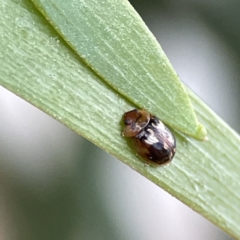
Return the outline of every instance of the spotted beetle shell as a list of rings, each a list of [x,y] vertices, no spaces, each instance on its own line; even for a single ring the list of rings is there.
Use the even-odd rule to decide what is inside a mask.
[[[123,117],[125,126],[123,134],[126,137],[130,137],[133,141],[136,148],[137,154],[147,162],[152,162],[158,164],[165,164],[170,162],[174,156],[176,151],[176,141],[174,135],[170,131],[157,117],[153,116],[149,113],[147,111],[135,109],[125,113]]]

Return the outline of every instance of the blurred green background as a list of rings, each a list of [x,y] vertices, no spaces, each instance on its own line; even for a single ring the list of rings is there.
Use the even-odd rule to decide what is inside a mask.
[[[119,240],[166,240],[187,239],[203,240],[208,239],[227,240],[232,238],[208,221],[134,171],[62,125],[44,113],[4,89],[0,86],[0,240],[79,240],[106,240],[110,239]],[[239,100],[240,86],[240,16],[239,12],[240,2],[235,0],[225,1],[214,0],[210,1],[169,1],[151,0],[147,1],[131,0],[132,4],[138,12],[159,41],[183,82],[195,92],[222,118],[236,131],[240,132],[239,120],[240,116]]]

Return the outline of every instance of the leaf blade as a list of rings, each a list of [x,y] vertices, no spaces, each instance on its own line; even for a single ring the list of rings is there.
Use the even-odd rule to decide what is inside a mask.
[[[85,1],[83,0],[76,2],[72,0],[68,1],[57,1],[35,0],[33,1],[50,21],[55,28],[66,41],[91,68],[105,81],[117,91],[128,99],[142,109],[146,109],[158,117],[170,126],[194,137],[201,140],[205,138],[206,134],[206,130],[199,123],[195,114],[189,98],[183,85],[171,65],[165,54],[156,40],[149,31],[141,19],[127,1]]]
[[[122,113],[132,108],[133,104],[114,91],[88,68],[48,24],[29,1],[23,0],[20,5],[10,0],[4,0],[4,10],[0,17],[1,22],[0,29],[0,84],[44,111],[78,133],[84,136],[95,144],[116,157],[179,199],[236,238],[240,237],[239,223],[240,213],[240,180],[239,171],[240,167],[239,152],[240,137],[199,99],[192,92],[188,91],[199,118],[209,130],[209,142],[199,142],[175,132],[178,146],[176,156],[172,164],[166,167],[152,168],[146,168],[127,145],[121,134],[122,129],[121,120]]]

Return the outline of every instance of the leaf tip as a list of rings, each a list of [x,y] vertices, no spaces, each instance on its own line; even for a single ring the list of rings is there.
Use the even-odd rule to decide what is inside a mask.
[[[201,124],[199,122],[198,126],[197,133],[195,137],[197,140],[206,141],[208,141],[207,132],[206,128]]]

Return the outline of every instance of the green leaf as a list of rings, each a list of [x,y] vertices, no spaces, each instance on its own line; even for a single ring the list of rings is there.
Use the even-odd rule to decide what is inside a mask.
[[[33,0],[33,1],[54,27],[81,58],[104,80],[118,92],[124,96],[141,109],[146,109],[158,117],[167,124],[173,128],[190,135],[198,139],[203,140],[206,135],[206,131],[203,126],[199,124],[189,98],[185,89],[160,46],[137,14],[131,6],[128,1],[110,0],[101,1],[95,0],[81,0],[76,2],[75,0],[64,1],[60,0]]]
[[[177,146],[177,151],[174,161],[166,167],[145,167],[126,143],[125,139],[121,135],[122,129],[121,118],[123,113],[133,108],[134,104],[115,91],[92,71],[62,39],[28,0],[1,0],[2,10],[0,16],[0,84],[44,111],[75,131],[84,136],[101,148],[113,155],[167,191],[210,220],[235,238],[240,238],[239,224],[240,220],[240,166],[239,155],[240,137],[232,130],[195,95],[191,91],[187,90],[198,117],[208,130],[209,141],[200,142],[176,132]]]

